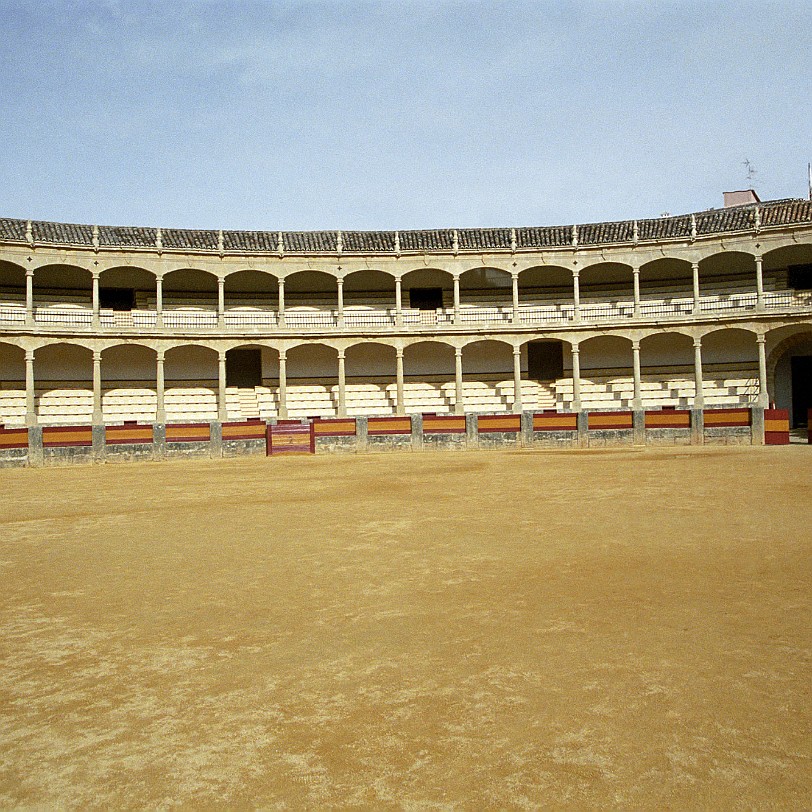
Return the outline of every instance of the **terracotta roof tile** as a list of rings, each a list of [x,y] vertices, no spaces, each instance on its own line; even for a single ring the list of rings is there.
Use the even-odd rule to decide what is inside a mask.
[[[395,232],[369,231],[343,231],[342,237],[343,250],[349,252],[373,252],[377,253],[394,252],[395,248]]]
[[[0,239],[11,241],[25,241],[26,221],[22,220],[6,218],[0,218]]]
[[[518,248],[534,248],[564,246],[571,245],[572,226],[551,226],[549,227],[526,227],[516,229]]]
[[[166,229],[162,229],[162,244],[164,248],[196,249],[209,250],[217,250],[218,246],[218,232],[213,230]]]
[[[228,251],[267,252],[278,252],[278,232],[262,231],[223,231],[224,248]]]
[[[147,247],[154,248],[156,244],[157,229],[146,227],[125,227],[99,226],[99,242],[100,246]]]
[[[494,249],[511,249],[511,229],[501,228],[503,229],[459,229],[458,234],[459,248],[463,250]]]
[[[283,232],[283,240],[286,253],[337,252],[337,231],[315,231],[313,232]]]
[[[34,241],[41,243],[51,243],[75,245],[93,245],[92,236],[93,226],[87,225],[34,221],[32,227]]]
[[[453,231],[449,229],[441,230],[420,230],[400,231],[399,235],[401,250],[408,251],[453,250]]]

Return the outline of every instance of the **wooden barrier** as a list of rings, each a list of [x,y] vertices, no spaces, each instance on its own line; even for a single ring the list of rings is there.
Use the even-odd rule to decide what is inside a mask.
[[[689,410],[667,410],[661,411],[645,411],[645,429],[690,429],[691,425],[691,418]]]
[[[267,442],[266,451],[269,456],[315,454],[315,436],[313,422],[298,423],[283,423],[267,426]]]
[[[43,448],[78,447],[92,447],[92,426],[53,426],[42,428],[42,436]]]
[[[28,428],[6,428],[0,427],[0,451],[8,449],[28,449]]]
[[[245,440],[264,440],[266,436],[266,425],[264,421],[260,419],[250,419],[250,420],[238,422],[228,422],[222,424],[222,441]]]
[[[765,409],[764,416],[764,441],[765,445],[778,445],[789,444],[790,440],[790,429],[789,414],[788,410],[774,409]]]
[[[422,424],[422,429],[424,434],[465,434],[466,430],[466,420],[464,416],[448,415],[423,415]]]
[[[182,424],[166,424],[166,443],[210,442],[210,425],[207,423],[184,423]]]
[[[407,416],[405,417],[368,418],[368,436],[403,435],[411,435],[411,418]]]
[[[521,415],[515,414],[508,415],[480,415],[477,420],[478,428],[478,433],[519,433],[521,430]]]
[[[588,430],[629,430],[633,429],[633,415],[631,411],[610,411],[606,412],[588,412]]]
[[[577,413],[565,413],[561,414],[551,413],[535,413],[533,416],[533,431],[577,431]]]
[[[722,409],[710,409],[704,410],[703,414],[704,424],[705,428],[740,427],[749,427],[751,424],[751,412],[749,408],[724,408]]]
[[[116,426],[105,426],[105,445],[132,444],[153,444],[153,425],[126,423],[124,425]]]
[[[315,437],[335,437],[356,436],[356,422],[355,418],[318,418],[313,421],[314,433]]]

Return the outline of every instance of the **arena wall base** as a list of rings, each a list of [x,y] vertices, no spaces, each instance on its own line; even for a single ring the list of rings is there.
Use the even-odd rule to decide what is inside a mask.
[[[412,434],[399,434],[397,435],[377,435],[367,436],[367,444],[366,451],[373,453],[399,451],[412,451]]]
[[[742,427],[709,427],[704,429],[704,445],[752,445],[752,433],[750,425]]]
[[[95,461],[93,446],[67,446],[65,447],[49,447],[43,449],[43,465],[47,467],[67,465],[74,465],[91,464]]]
[[[579,444],[578,431],[561,431],[536,431],[532,432],[531,445],[543,448],[577,448]]]
[[[337,454],[352,453],[358,453],[360,445],[358,435],[354,436],[339,436],[315,437],[316,454],[325,453]]]
[[[594,448],[628,446],[634,445],[634,431],[627,429],[593,429],[588,431],[588,448]]]
[[[452,434],[440,433],[433,433],[429,434],[424,434],[422,438],[422,450],[427,451],[441,451],[445,450],[456,451],[462,451],[467,449],[468,445],[468,439],[466,434],[456,433]]]
[[[692,444],[692,433],[690,429],[658,428],[650,428],[645,430],[645,444],[653,446],[685,446]]]
[[[212,458],[211,445],[210,441],[204,441],[200,442],[165,442],[165,458],[169,459],[186,458]]]
[[[521,448],[521,436],[520,432],[484,432],[479,434],[478,444],[480,449],[511,448]]]
[[[155,459],[155,445],[147,443],[122,443],[106,445],[104,463],[121,463],[141,461],[150,461]]]
[[[0,469],[8,468],[25,467],[29,466],[29,458],[28,449],[24,448],[16,448],[12,449],[3,449],[0,453]]]
[[[222,457],[227,458],[231,458],[240,456],[259,455],[265,455],[266,451],[266,441],[263,439],[245,439],[241,440],[222,440],[220,448]]]

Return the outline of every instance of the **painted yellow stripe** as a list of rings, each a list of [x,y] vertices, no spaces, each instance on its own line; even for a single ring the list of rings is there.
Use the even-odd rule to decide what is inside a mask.
[[[543,428],[557,428],[565,430],[577,430],[577,417],[574,415],[556,416],[553,415],[549,416],[534,416],[534,429]]]
[[[222,435],[223,439],[230,439],[235,437],[263,439],[265,436],[265,426],[257,424],[251,424],[239,426],[228,426],[224,425],[222,428]]]
[[[205,441],[210,440],[210,432],[208,427],[199,429],[195,428],[187,428],[171,429],[167,426],[166,435],[166,440],[171,441],[177,438],[190,439]]]
[[[106,438],[116,440],[139,440],[147,442],[152,442],[153,438],[153,433],[151,429],[118,429],[114,427],[108,427],[106,430]]]
[[[63,431],[55,432],[49,432],[46,428],[43,431],[43,442],[50,443],[92,441],[92,430],[80,430],[67,432]]]
[[[505,418],[484,416],[479,419],[478,424],[480,428],[495,429],[505,429],[514,430],[520,428],[520,419],[516,417]]]
[[[434,417],[423,417],[423,427],[424,431],[428,430],[433,431],[465,430],[466,426],[465,418],[454,418],[446,419]]]
[[[735,412],[722,412],[706,411],[704,414],[704,422],[706,426],[721,425],[745,426],[749,425],[749,411]]]
[[[595,415],[597,416],[590,415],[589,420],[589,428],[606,427],[632,427],[632,419],[631,415],[623,414],[616,415],[608,414]]]
[[[346,432],[355,433],[355,420],[349,420],[347,421],[339,421],[327,423],[314,422],[314,431],[317,436],[322,435],[327,435]]]
[[[789,421],[782,419],[769,419],[765,421],[765,431],[772,432],[789,432]]]
[[[677,427],[690,428],[690,416],[687,414],[676,414],[658,413],[651,415],[646,415],[646,427]]]

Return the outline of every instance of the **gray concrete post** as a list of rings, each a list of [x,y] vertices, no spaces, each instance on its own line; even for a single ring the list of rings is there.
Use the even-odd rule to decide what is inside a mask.
[[[521,430],[520,435],[522,447],[531,447],[533,443],[533,417],[534,413],[531,411],[523,411],[521,414]]]
[[[636,409],[632,411],[633,427],[633,444],[637,446],[644,445],[646,444],[645,418],[645,411],[641,409]]]
[[[28,427],[28,465],[32,467],[41,467],[44,463],[43,436],[43,430],[41,426],[37,425],[32,425]]]
[[[222,422],[218,421],[210,421],[210,458],[217,458],[222,457],[223,453],[222,436]]]
[[[155,423],[153,426],[153,459],[158,460],[162,460],[166,458],[166,428],[164,423]]]
[[[100,463],[105,461],[106,457],[106,446],[105,425],[92,425],[92,457],[94,462]]]
[[[577,412],[577,414],[578,448],[587,448],[589,444],[588,439],[588,413],[585,409]]]
[[[413,414],[411,417],[411,443],[413,451],[419,451],[423,450],[423,418],[422,414]]]
[[[700,407],[699,409],[691,409],[691,445],[704,445],[704,415],[703,411]]]
[[[476,413],[469,413],[465,415],[466,425],[466,448],[470,450],[477,449],[479,446],[478,435],[478,417]]]
[[[751,408],[751,445],[764,445],[765,441],[765,425],[764,408],[760,406],[755,406]]]
[[[368,418],[365,416],[358,416],[356,419],[356,453],[365,453],[368,449]]]

